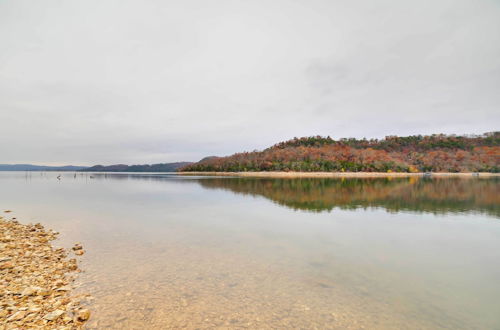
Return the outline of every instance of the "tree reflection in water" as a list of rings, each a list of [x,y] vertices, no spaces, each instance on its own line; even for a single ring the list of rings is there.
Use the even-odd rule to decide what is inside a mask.
[[[316,212],[330,211],[335,208],[346,209],[381,207],[391,212],[407,211],[418,212],[427,212],[439,214],[454,212],[478,212],[500,217],[500,179],[496,178],[413,178],[327,179],[304,179],[232,178],[208,178],[197,181],[205,188],[230,190],[235,193],[257,196],[263,196],[281,205],[298,210],[304,210]]]

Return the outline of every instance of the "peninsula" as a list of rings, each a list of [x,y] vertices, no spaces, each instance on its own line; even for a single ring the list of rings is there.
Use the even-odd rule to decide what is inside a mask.
[[[296,138],[280,143],[261,151],[243,152],[224,157],[208,157],[196,163],[179,168],[179,173],[195,172],[224,174],[230,172],[248,173],[252,177],[256,171],[261,176],[288,176],[290,172],[299,173],[303,172],[321,176],[318,172],[339,176],[355,173],[372,176],[380,173],[397,175],[420,174],[425,172],[442,173],[500,173],[500,131],[476,135],[466,135],[462,136],[438,134],[428,136],[416,135],[403,137],[389,136],[383,139],[363,139],[347,138],[335,140],[330,137],[319,136]],[[286,174],[276,174],[282,172]]]

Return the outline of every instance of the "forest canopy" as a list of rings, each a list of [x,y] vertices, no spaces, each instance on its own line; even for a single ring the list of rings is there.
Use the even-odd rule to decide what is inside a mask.
[[[417,135],[403,137],[395,136],[388,136],[383,139],[363,139],[347,138],[335,140],[330,137],[317,136],[296,138],[276,144],[262,151],[244,152],[224,157],[210,157],[199,162],[180,168],[179,171],[214,171],[229,172],[252,171],[288,171],[311,172],[493,172],[498,173],[500,169],[500,131],[478,135],[465,135],[461,136],[437,134],[427,136]]]

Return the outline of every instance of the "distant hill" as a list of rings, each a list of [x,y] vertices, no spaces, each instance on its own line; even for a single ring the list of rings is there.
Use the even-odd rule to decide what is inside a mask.
[[[418,135],[402,137],[394,136],[388,136],[384,139],[364,139],[346,138],[338,140],[319,136],[296,138],[276,144],[262,151],[244,152],[225,157],[210,157],[180,169],[182,171],[214,171],[227,172],[250,171],[291,171],[314,172],[436,172],[500,172],[500,132],[493,132],[480,135],[470,135],[462,136],[438,134],[427,136]]]
[[[41,165],[21,164],[0,164],[0,171],[77,171],[87,168],[84,166],[74,166],[70,165],[66,166],[45,166]]]
[[[221,157],[215,156],[209,156],[205,157],[198,162],[203,162],[213,160]]]
[[[105,166],[101,165],[97,165],[81,169],[81,171],[92,172],[174,172],[178,169],[194,163],[190,162],[176,162],[174,163],[164,163],[148,165],[128,165],[120,164]]]

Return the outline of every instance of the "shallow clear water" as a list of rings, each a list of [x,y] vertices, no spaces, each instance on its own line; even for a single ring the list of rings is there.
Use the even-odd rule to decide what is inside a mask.
[[[87,328],[148,329],[179,328],[267,328],[494,329],[500,327],[500,181],[495,179],[273,179],[182,177],[173,175],[64,173],[59,181],[56,177],[59,173],[0,172],[0,209],[14,209],[8,216],[24,222],[40,222],[61,233],[58,245],[68,247],[80,241],[87,252],[80,260],[84,271],[78,279],[79,291],[91,293],[95,299],[89,302],[93,314]]]

